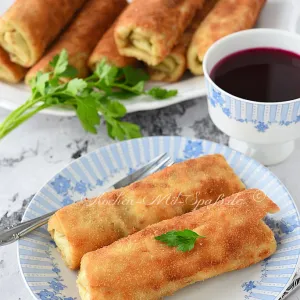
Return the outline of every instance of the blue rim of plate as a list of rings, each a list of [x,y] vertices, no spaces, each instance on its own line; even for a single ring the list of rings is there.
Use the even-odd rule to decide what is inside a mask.
[[[105,187],[114,182],[113,177],[122,172],[122,176],[130,173],[156,156],[161,153],[166,152],[177,162],[203,155],[218,153],[223,154],[229,163],[248,187],[260,188],[280,206],[281,210],[278,214],[266,217],[265,221],[273,231],[278,244],[278,249],[272,257],[261,262],[261,273],[260,280],[251,280],[242,283],[241,288],[244,293],[244,299],[253,299],[272,300],[279,299],[291,282],[296,272],[300,255],[300,230],[299,213],[293,199],[286,188],[276,176],[268,169],[256,161],[226,146],[205,140],[182,137],[168,136],[159,136],[131,140],[104,146],[74,161],[62,170],[42,187],[31,201],[24,214],[23,221],[36,217],[42,214],[71,203],[81,197],[90,196],[93,192]],[[61,271],[55,262],[49,249],[55,247],[45,227],[38,229],[18,242],[18,260],[22,276],[31,293],[36,299],[47,300],[73,300],[77,299],[64,294],[66,287]]]

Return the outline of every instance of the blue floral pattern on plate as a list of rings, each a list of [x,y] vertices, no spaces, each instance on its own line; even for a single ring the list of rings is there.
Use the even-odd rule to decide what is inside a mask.
[[[52,187],[55,189],[56,193],[60,194],[64,194],[69,190],[70,186],[70,180],[68,180],[64,177],[62,175],[58,175],[55,179],[55,180],[51,182]]]
[[[77,160],[60,172],[39,191],[29,205],[25,213],[24,219],[30,219],[49,211],[62,207],[82,198],[96,196],[121,177],[132,172],[158,154],[164,152],[168,152],[176,162],[208,154],[219,153],[224,155],[234,170],[241,178],[249,188],[260,188],[270,196],[281,208],[281,212],[265,218],[266,224],[273,230],[278,246],[279,253],[285,253],[265,260],[254,270],[241,277],[240,272],[237,276],[239,284],[232,286],[239,295],[238,299],[266,299],[266,293],[269,300],[278,299],[293,278],[298,263],[300,250],[300,233],[298,212],[292,199],[285,187],[270,171],[255,161],[225,146],[202,140],[195,140],[179,137],[152,137],[141,139],[138,144],[135,140],[106,146]],[[19,241],[19,257],[22,272],[29,288],[36,299],[45,300],[80,300],[75,283],[76,275],[65,267],[60,257],[56,252],[55,245],[45,228],[40,228],[26,238]],[[196,292],[199,297],[213,298],[213,295],[206,296],[201,294],[201,289],[197,288]],[[223,103],[222,97],[216,97],[218,103]],[[251,179],[254,173],[256,180],[254,185]],[[111,159],[105,159],[109,151]],[[209,292],[214,293],[219,290],[215,288]],[[280,283],[276,282],[277,278],[281,279]],[[285,267],[286,261],[290,264]],[[259,178],[265,178],[261,182]]]
[[[57,263],[55,263],[55,259],[52,255],[50,250],[51,246],[50,246],[49,250],[46,250],[45,252],[51,260],[52,270],[52,272],[56,274],[56,275],[52,280],[48,282],[49,286],[49,288],[48,289],[44,289],[37,293],[37,296],[42,300],[77,300],[77,297],[65,297],[63,294],[64,289],[67,287],[64,283],[64,279],[61,275],[61,271]],[[55,243],[51,243],[52,247],[54,248],[56,247]]]
[[[268,216],[264,220],[267,225],[271,228],[274,234],[276,242],[277,242],[277,246],[281,245],[281,239],[286,235],[290,234],[297,228],[299,228],[299,222],[296,215],[291,216],[293,217],[285,217],[280,220],[276,220]],[[267,258],[260,263],[262,268],[260,279],[261,280],[255,281],[244,282],[242,285],[243,290],[247,293],[244,299],[250,299],[253,295],[253,291],[257,286],[261,286],[267,277],[267,273],[269,264],[271,258]]]

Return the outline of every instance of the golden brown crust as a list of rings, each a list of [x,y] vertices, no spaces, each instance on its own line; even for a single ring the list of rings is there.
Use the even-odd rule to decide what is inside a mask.
[[[187,67],[187,50],[190,43],[195,32],[200,24],[208,14],[217,2],[219,0],[208,0],[204,2],[203,7],[197,11],[194,17],[192,22],[185,31],[177,44],[172,50],[170,54],[157,66],[148,66],[148,71],[150,75],[150,79],[156,81],[175,82],[181,79]]]
[[[194,75],[199,75],[203,74],[202,64],[204,56],[207,51],[212,44],[221,38],[235,32],[251,28],[254,26],[258,18],[260,12],[267,0],[219,0],[214,8],[200,25],[195,33],[188,50],[188,67]]]
[[[150,0],[146,1],[140,0],[136,0],[130,5],[120,17],[115,30],[115,40],[120,53],[125,56],[134,57],[145,62],[149,65],[157,65],[166,57],[177,42],[184,31],[191,21],[196,11],[202,6],[203,0]]]
[[[204,207],[199,210],[152,225],[137,233],[116,242],[111,245],[85,255],[82,260],[81,267],[77,283],[81,287],[85,289],[87,295],[86,299],[94,300],[98,299],[121,300],[125,299],[138,300],[155,300],[171,294],[182,288],[195,282],[204,280],[223,273],[244,268],[261,261],[276,251],[276,242],[272,231],[261,219],[269,212],[274,213],[280,210],[278,206],[269,199],[263,192],[254,189],[241,192],[231,196],[221,202]],[[206,237],[196,241],[195,248],[188,252],[181,252],[154,239],[157,236],[172,230],[182,230],[190,229]]]
[[[100,38],[115,20],[127,3],[126,0],[90,0],[83,8],[70,26],[42,59],[30,70],[26,76],[26,82],[29,83],[30,79],[36,75],[38,71],[46,72],[49,71],[49,63],[55,55],[59,54],[64,49],[68,50],[69,57],[69,63],[77,69],[78,71],[77,77],[83,78],[88,76],[89,72],[88,63],[88,59]]]
[[[107,62],[118,67],[123,67],[131,65],[135,65],[138,61],[132,57],[127,57],[120,55],[115,42],[114,35],[115,23],[103,36],[99,42],[91,55],[89,59],[89,66],[91,70],[95,70],[96,66],[102,59],[106,59]]]
[[[0,24],[0,44],[10,55],[11,60],[25,67],[31,67],[42,55],[51,42],[53,41],[64,27],[70,20],[74,14],[87,0],[63,0],[59,1],[55,0],[16,0],[14,3],[2,17]]]
[[[2,80],[11,83],[17,83],[21,81],[24,77],[26,73],[26,69],[10,61],[9,56],[0,46],[0,80]]]
[[[229,166],[222,155],[209,155],[204,157],[189,160],[174,165],[121,189],[106,193],[97,198],[82,201],[60,209],[50,221],[48,229],[50,232],[54,230],[59,231],[66,237],[72,249],[72,257],[67,263],[70,268],[78,268],[82,256],[88,252],[110,244],[119,239],[142,229],[149,225],[174,217],[217,201],[224,195],[225,197],[244,189],[244,185]]]

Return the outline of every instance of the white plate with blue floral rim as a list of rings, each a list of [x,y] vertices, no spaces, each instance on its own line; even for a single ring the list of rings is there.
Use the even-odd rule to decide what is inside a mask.
[[[60,172],[46,184],[42,188],[31,201],[25,213],[23,220],[28,220],[72,203],[81,198],[97,196],[118,179],[140,167],[160,153],[167,152],[176,162],[208,154],[219,153],[224,155],[229,163],[248,188],[259,188],[278,204],[281,210],[276,214],[265,218],[266,222],[274,232],[278,245],[276,253],[262,262],[243,270],[228,273],[190,286],[178,292],[168,299],[178,300],[183,299],[255,299],[268,300],[279,299],[292,280],[297,268],[300,251],[300,228],[299,215],[295,204],[291,196],[279,179],[266,168],[254,160],[225,146],[204,140],[189,139],[182,137],[150,137],[122,142],[103,147],[76,160]],[[45,300],[80,300],[75,283],[77,273],[69,270],[64,264],[45,226],[38,229],[18,242],[19,263],[25,282],[36,299]]]
[[[148,96],[140,96],[123,102],[126,107],[128,112],[140,111],[157,109],[206,95],[205,81],[203,76],[194,77],[188,72],[179,82],[170,84],[160,83],[158,85],[168,89],[177,89],[179,94],[175,97],[164,101],[152,99]],[[290,31],[298,31],[300,34],[300,19],[299,0],[268,0],[263,10],[257,23],[257,27],[262,28],[278,28]],[[13,110],[26,101],[30,94],[29,89],[25,84],[12,85],[0,82],[0,106],[9,110]],[[44,110],[39,113],[61,116],[75,116],[74,110],[56,107]],[[15,0],[0,0],[0,16],[4,13]],[[153,86],[152,82],[147,87]]]

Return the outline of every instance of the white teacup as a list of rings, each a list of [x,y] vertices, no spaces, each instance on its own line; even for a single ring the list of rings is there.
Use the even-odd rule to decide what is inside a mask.
[[[229,146],[234,149],[239,151],[256,159],[266,165],[270,165],[279,163],[286,159],[293,151],[295,146],[295,139],[300,138],[300,98],[284,102],[264,103],[246,100],[232,95],[219,88],[210,78],[210,74],[214,66],[221,60],[231,54],[244,50],[254,48],[275,48],[290,51],[300,55],[300,35],[276,29],[251,29],[232,34],[218,41],[210,47],[204,58],[203,66],[207,88],[209,113],[214,124],[222,131],[230,136]]]

